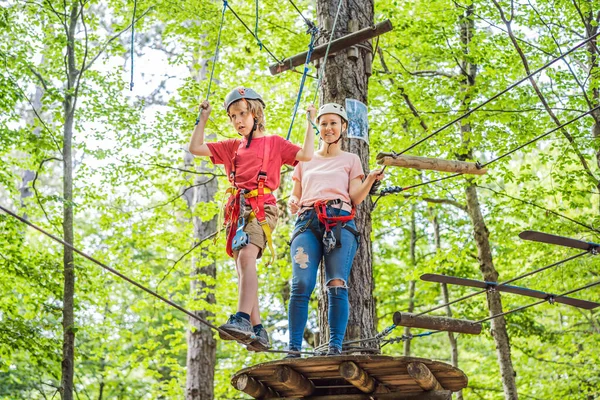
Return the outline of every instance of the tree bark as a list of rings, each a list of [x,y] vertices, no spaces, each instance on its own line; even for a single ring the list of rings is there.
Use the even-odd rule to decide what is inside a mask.
[[[63,239],[66,243],[74,244],[73,197],[73,176],[72,143],[74,120],[77,96],[73,93],[79,73],[75,63],[75,37],[79,7],[77,2],[73,2],[70,15],[70,19],[67,34],[67,88],[64,101],[63,155]],[[63,309],[63,347],[61,385],[60,392],[63,400],[73,400],[74,361],[75,331],[74,320],[74,294],[75,288],[74,253],[68,246],[63,247],[63,274],[64,278]]]
[[[470,179],[465,191],[467,204],[467,210],[473,226],[475,242],[478,252],[479,267],[485,281],[498,281],[498,273],[495,269],[489,239],[489,233],[481,209],[477,193],[476,185]],[[515,377],[516,374],[513,367],[510,352],[510,344],[505,320],[503,316],[491,320],[492,335],[495,340],[505,398],[512,400],[518,399]],[[460,67],[463,78],[462,90],[465,95],[461,105],[461,109],[469,109],[471,100],[469,93],[472,93],[472,88],[475,84],[477,72],[477,66],[469,61],[469,48],[475,27],[473,15],[473,4],[466,7],[460,23],[460,38],[464,56]],[[464,160],[472,157],[472,151],[469,139],[471,135],[471,125],[463,120],[460,124],[463,148],[465,152],[460,158]],[[487,292],[489,314],[494,315],[502,312],[500,292]]]
[[[349,288],[350,314],[346,334],[346,340],[364,339],[372,336],[376,333],[374,300],[372,295],[374,287],[372,272],[371,216],[372,200],[368,196],[363,203],[357,207],[356,224],[360,233],[360,244],[353,265],[348,284]],[[320,104],[334,102],[345,105],[345,98],[356,99],[367,105],[369,71],[371,60],[371,52],[360,46],[357,58],[348,58],[346,50],[329,56],[323,73],[320,91]],[[373,25],[373,0],[353,2],[343,2],[334,32],[334,39],[349,33],[351,24],[358,23],[358,30]],[[327,27],[331,32],[338,7],[338,1],[317,0],[318,25],[322,28]],[[369,145],[365,141],[357,139],[348,139],[344,133],[342,148],[359,156],[366,174],[369,170]],[[329,327],[327,317],[327,305],[323,273],[320,273],[321,286],[319,297],[319,321],[321,344],[329,338]],[[373,343],[365,343],[365,346],[373,347]],[[320,65],[322,69],[324,60],[320,60]],[[372,48],[371,44],[367,42],[367,46]],[[328,41],[330,31],[326,36]]]

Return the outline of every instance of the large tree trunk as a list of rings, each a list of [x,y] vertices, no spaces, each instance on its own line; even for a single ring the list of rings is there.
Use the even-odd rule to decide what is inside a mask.
[[[476,186],[470,179],[470,184],[466,188],[467,211],[472,222],[478,254],[479,267],[485,281],[498,281],[498,273],[495,269],[489,239],[489,232],[485,223],[478,198]],[[503,316],[491,320],[492,334],[496,343],[497,355],[501,373],[505,399],[518,399],[515,377],[515,373],[512,363],[510,352],[510,344],[505,320]],[[475,28],[473,14],[473,6],[469,5],[466,9],[460,24],[460,36],[464,57],[461,67],[461,71],[463,78],[463,88],[464,98],[460,109],[468,109],[471,101],[469,94],[473,92],[471,87],[475,85],[477,66],[469,62],[469,47]],[[472,150],[468,139],[471,135],[471,125],[463,120],[460,125],[462,140],[465,152],[461,159],[471,158]],[[502,312],[500,292],[487,292],[487,298],[490,315],[498,314]]]
[[[348,283],[350,307],[349,321],[345,340],[353,340],[371,337],[376,333],[374,300],[372,295],[374,286],[372,276],[371,213],[372,203],[369,197],[358,207],[355,220],[361,236],[359,246]],[[344,105],[346,98],[355,99],[367,104],[368,86],[371,58],[371,53],[360,46],[357,59],[347,57],[347,52],[343,51],[329,57],[323,76],[320,97],[320,104],[334,102]],[[343,2],[334,32],[333,38],[339,38],[352,30],[351,26],[356,23],[358,30],[373,25],[373,0],[352,2]],[[332,30],[339,1],[317,0],[318,25]],[[329,327],[327,317],[327,305],[323,273],[320,274],[321,292],[319,298],[319,321],[321,342],[327,341],[329,336]],[[366,174],[369,170],[369,145],[361,140],[344,138],[342,149],[355,153],[360,157]]]
[[[192,328],[188,331],[187,340],[188,347],[187,358],[186,400],[212,400],[214,396],[214,371],[216,360],[216,340],[213,335],[213,331],[207,326],[190,317],[189,321]],[[186,197],[190,209],[205,203],[213,202],[215,195],[218,190],[218,184],[216,179],[207,175],[198,175],[193,184],[203,184],[191,190],[186,191],[192,195]],[[208,252],[203,250],[198,252],[199,256],[192,259],[192,276],[205,276],[216,279],[216,264],[214,260],[207,262],[210,256]],[[191,292],[195,299],[202,298],[210,304],[215,304],[214,286],[209,286],[205,283],[205,279],[196,279],[191,282]],[[197,242],[210,236],[216,231],[218,216],[216,215],[210,221],[202,222],[198,217],[194,218],[194,236]],[[212,312],[202,310],[193,312],[203,320],[213,316]],[[185,158],[186,169],[194,169],[193,156],[188,153]],[[201,172],[212,172],[207,161],[203,161],[201,165],[197,170]],[[208,295],[204,293],[208,287]]]
[[[67,41],[67,88],[64,103],[64,117],[65,121],[63,135],[63,238],[66,243],[74,244],[73,221],[73,180],[72,143],[74,119],[77,97],[72,92],[76,85],[76,81],[79,74],[75,62],[75,33],[77,25],[78,11],[78,2],[73,2],[71,10]],[[63,265],[64,273],[63,316],[63,353],[62,358],[61,395],[63,400],[73,400],[73,394],[75,329],[74,324],[74,293],[75,289],[74,254],[70,247],[64,246]]]

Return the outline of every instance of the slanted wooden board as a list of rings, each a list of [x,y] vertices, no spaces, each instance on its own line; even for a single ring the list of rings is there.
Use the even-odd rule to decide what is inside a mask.
[[[522,287],[507,285],[500,285],[496,282],[488,282],[450,276],[437,274],[425,274],[421,276],[421,280],[432,282],[452,284],[472,287],[484,289],[491,288],[500,291],[520,295],[541,299],[548,299],[553,295],[549,293]],[[593,309],[600,306],[600,303],[597,303],[579,299],[563,296],[557,296],[553,298],[554,302],[585,309]]]
[[[386,20],[377,24],[373,27],[367,27],[332,41],[331,44],[325,43],[314,48],[309,61],[313,61],[320,58],[324,57],[329,46],[329,55],[332,55],[340,51],[348,48],[392,30],[392,25],[390,20]],[[305,63],[308,51],[307,51],[285,59],[280,63],[273,64],[269,66],[270,71],[273,76]]]
[[[519,234],[519,236],[521,239],[562,246],[580,249],[588,251],[594,251],[594,249],[597,253],[600,249],[600,245],[592,242],[586,242],[579,240],[555,235],[534,231],[524,231]]]
[[[258,364],[238,371],[231,380],[233,386],[237,388],[238,379],[245,384],[249,380],[262,387],[260,392],[265,394],[254,398],[305,399],[341,400],[394,399],[450,399],[450,393],[467,387],[468,379],[462,371],[446,363],[413,357],[398,357],[378,355],[344,355],[340,356],[285,359]],[[350,361],[368,374],[376,383],[374,393],[365,393],[342,377],[339,366]],[[426,392],[409,373],[408,366],[412,363],[420,363],[429,369],[442,388]],[[300,384],[298,391],[281,382],[279,372],[283,367],[290,368],[312,384],[312,392],[308,395],[306,389],[310,385]]]
[[[423,170],[430,170],[478,175],[483,175],[487,173],[487,169],[478,167],[476,163],[453,160],[447,160],[443,159],[404,155],[396,155],[392,153],[379,153],[376,159],[379,164],[389,166],[398,166],[406,168],[411,168]]]

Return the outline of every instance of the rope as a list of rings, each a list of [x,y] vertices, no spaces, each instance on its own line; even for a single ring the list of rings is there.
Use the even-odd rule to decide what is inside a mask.
[[[262,42],[258,39],[258,29],[259,9],[259,2],[260,1],[256,0],[255,5],[256,3],[256,11],[255,16],[256,14],[255,23],[255,31],[254,35],[256,39],[257,37],[257,44],[259,47],[261,51],[263,47],[263,46]]]
[[[301,80],[300,86],[297,97],[293,112],[291,121],[287,135],[286,140],[289,140],[293,126],[295,118],[299,105],[307,74],[309,70],[309,65],[310,61],[314,48],[315,37],[317,32],[317,28],[309,28],[309,33],[311,34],[311,38],[304,66],[304,71]],[[308,116],[309,122],[310,120],[310,116]]]
[[[215,67],[217,63],[218,59],[220,44],[222,30],[224,23],[224,19],[226,10],[228,6],[227,0],[223,0],[223,7],[220,26],[219,29],[217,41],[213,63],[211,70],[211,75],[210,75],[208,88],[205,100],[209,99],[211,86],[214,74]],[[199,115],[198,117],[196,124],[199,120]]]
[[[303,19],[310,29],[316,29],[316,27],[313,22],[307,19],[298,8],[295,3],[291,0],[288,0]]]
[[[318,91],[320,87],[323,75],[324,75],[326,65],[330,48],[337,23],[343,0],[339,0],[338,6],[331,33],[325,55],[323,65],[321,69],[321,73],[318,74],[318,79],[314,98],[312,103],[315,104],[318,95]],[[318,135],[318,129],[317,132]]]
[[[134,6],[131,27],[131,39],[130,52],[131,64],[130,87],[130,91],[134,90],[133,89],[134,83],[134,42],[135,22],[135,18],[137,6],[137,0],[134,0]]]
[[[565,57],[594,39],[600,34],[599,32],[585,40],[568,51],[539,68],[520,80],[512,84],[500,92],[486,100],[474,108],[468,111],[462,115],[449,122],[425,137],[409,146],[409,147],[397,154],[402,154],[410,150],[444,130],[459,121],[465,118],[485,105],[499,97],[520,84],[534,76]]]

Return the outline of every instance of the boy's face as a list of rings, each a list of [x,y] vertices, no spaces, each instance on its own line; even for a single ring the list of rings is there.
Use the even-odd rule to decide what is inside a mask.
[[[228,115],[232,124],[238,133],[246,138],[250,133],[254,124],[254,117],[252,113],[248,111],[248,106],[246,101],[241,100],[237,101],[230,106],[228,111]]]

